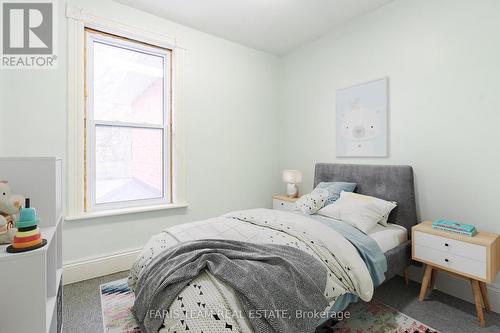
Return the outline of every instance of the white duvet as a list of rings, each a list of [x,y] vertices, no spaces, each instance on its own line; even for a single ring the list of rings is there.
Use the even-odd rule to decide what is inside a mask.
[[[329,272],[325,292],[325,296],[331,306],[339,296],[349,292],[357,295],[365,301],[369,301],[373,294],[374,286],[367,268],[355,247],[339,233],[323,224],[305,216],[284,211],[264,209],[255,209],[231,213],[202,221],[175,226],[164,230],[149,240],[131,269],[128,281],[129,287],[134,291],[138,279],[142,271],[154,257],[164,250],[181,242],[200,239],[226,239],[257,243],[272,243],[293,246],[305,251],[323,263]],[[189,284],[178,296],[170,308],[171,316],[166,316],[160,332],[212,332],[253,332],[245,317],[238,315],[241,311],[236,297],[231,289],[205,271]],[[203,316],[207,313],[220,315]]]

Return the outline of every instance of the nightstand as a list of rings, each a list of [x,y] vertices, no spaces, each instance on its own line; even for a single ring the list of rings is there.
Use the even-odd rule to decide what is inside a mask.
[[[300,198],[294,197],[289,197],[285,195],[277,195],[273,196],[273,209],[278,210],[286,210],[290,211],[295,210],[295,202]]]
[[[481,299],[487,312],[491,311],[487,292],[486,283],[491,283],[500,269],[500,240],[499,235],[493,233],[479,232],[474,236],[470,237],[456,233],[443,231],[432,228],[432,222],[427,221],[412,227],[412,259],[424,263],[425,267],[419,299],[424,301],[430,281],[430,288],[434,288],[437,271],[442,271],[470,281],[473,293],[478,319],[481,327],[485,327],[485,322]]]

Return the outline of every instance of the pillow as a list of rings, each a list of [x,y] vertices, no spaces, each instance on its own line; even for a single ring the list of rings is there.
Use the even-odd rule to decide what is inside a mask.
[[[339,198],[342,191],[349,192],[353,192],[356,187],[357,183],[341,182],[322,182],[317,185],[315,189],[324,189],[328,190],[329,194],[329,195],[325,204],[325,206],[331,204],[337,200]]]
[[[296,208],[303,212],[302,213],[310,215],[315,213],[323,207],[328,197],[329,193],[326,189],[314,189],[311,193],[304,195],[296,201]]]
[[[388,226],[388,220],[390,213],[390,212],[388,213],[382,217],[383,218],[379,221],[377,222],[383,226]],[[397,207],[397,202],[393,201],[391,202],[394,203]]]
[[[386,215],[388,216],[391,211],[396,207],[395,203],[369,196],[343,191],[341,194],[339,199],[332,204],[325,207],[318,211],[318,214],[343,221],[352,225],[361,231],[366,233],[378,223]]]
[[[376,223],[383,225],[381,226],[388,226],[388,221],[389,213],[382,216],[381,220]]]

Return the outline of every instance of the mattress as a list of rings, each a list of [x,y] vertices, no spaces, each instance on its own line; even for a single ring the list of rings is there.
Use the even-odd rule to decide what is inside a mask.
[[[379,246],[384,253],[402,244],[407,241],[408,237],[407,233],[407,229],[402,226],[394,224],[388,224],[388,226],[383,226],[378,224],[367,233]]]

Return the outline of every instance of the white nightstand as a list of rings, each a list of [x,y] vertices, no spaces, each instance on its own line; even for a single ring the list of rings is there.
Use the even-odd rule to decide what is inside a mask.
[[[295,210],[295,202],[300,198],[287,197],[289,196],[283,195],[277,195],[273,196],[273,209],[278,210],[285,210],[290,211]]]
[[[485,327],[485,322],[481,300],[481,297],[487,312],[491,312],[487,292],[486,283],[492,283],[500,269],[500,237],[495,233],[478,232],[475,236],[471,237],[455,233],[432,229],[432,222],[427,221],[412,227],[412,259],[426,264],[419,297],[420,301],[425,300],[428,284],[433,290],[437,271],[442,271],[469,280],[472,288],[479,322],[481,327]]]

